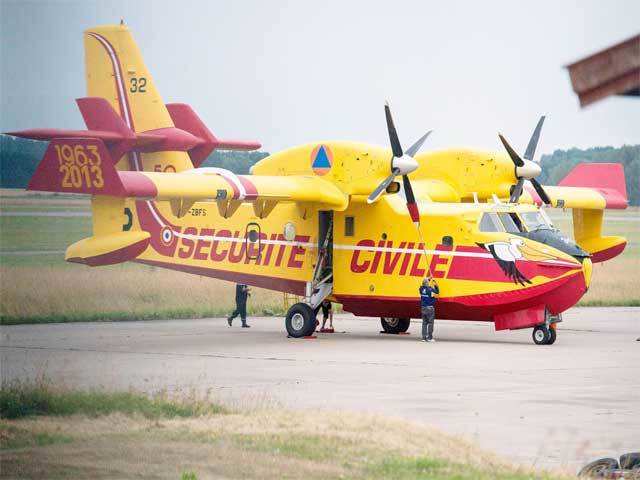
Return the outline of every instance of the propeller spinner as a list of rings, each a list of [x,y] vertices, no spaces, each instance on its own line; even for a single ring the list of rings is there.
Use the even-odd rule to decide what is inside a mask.
[[[529,180],[538,194],[544,204],[551,205],[551,200],[540,183],[535,179],[541,172],[541,168],[538,161],[533,159],[545,118],[545,116],[541,116],[530,139],[524,155],[524,160],[515,152],[504,137],[500,133],[499,137],[507,152],[515,165],[515,171],[517,182],[512,188],[510,196],[510,203],[517,203],[523,191],[523,187],[525,180]]]
[[[408,149],[404,152],[401,146],[393,120],[390,109],[389,104],[385,102],[385,112],[386,120],[393,156],[391,160],[391,172],[389,176],[383,180],[369,196],[367,200],[369,204],[375,202],[382,194],[398,175],[402,175],[408,211],[414,223],[419,224],[419,214],[414,194],[408,175],[410,173],[418,168],[418,163],[413,157],[419,150],[432,131],[429,131],[419,139]]]

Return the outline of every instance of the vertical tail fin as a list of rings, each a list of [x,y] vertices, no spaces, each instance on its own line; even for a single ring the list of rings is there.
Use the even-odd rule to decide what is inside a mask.
[[[134,132],[138,133],[174,127],[173,121],[159,94],[130,31],[126,25],[107,25],[88,29],[84,33],[86,76],[88,96],[105,98],[120,116],[128,128]],[[134,169],[179,171],[193,167],[187,153],[171,151],[141,154],[137,153],[130,153],[126,163],[118,162],[118,169]]]

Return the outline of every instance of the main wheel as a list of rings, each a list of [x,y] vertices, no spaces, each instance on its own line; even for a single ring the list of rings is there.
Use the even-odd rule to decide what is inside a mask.
[[[297,338],[309,336],[315,331],[316,325],[316,318],[313,309],[305,303],[297,303],[290,307],[287,313],[285,321],[286,330],[291,337]]]
[[[406,318],[391,318],[381,317],[381,325],[384,331],[384,332],[394,334],[403,333],[407,331],[410,325],[410,319]]]
[[[544,325],[538,325],[533,329],[532,336],[534,343],[538,345],[545,345],[549,343],[551,337],[550,330]]]
[[[548,341],[547,343],[548,345],[552,345],[556,340],[557,336],[557,333],[555,328],[550,328],[549,331],[550,336]]]
[[[581,469],[579,473],[578,472],[578,477],[589,477],[602,478],[606,476],[610,471],[618,469],[619,465],[617,460],[612,458],[603,458],[590,463]]]

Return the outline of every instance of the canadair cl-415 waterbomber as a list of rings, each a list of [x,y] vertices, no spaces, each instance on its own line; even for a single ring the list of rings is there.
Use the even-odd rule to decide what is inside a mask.
[[[228,170],[200,166],[214,149],[258,149],[259,143],[218,140],[187,104],[164,104],[128,28],[122,24],[89,29],[84,33],[87,97],[76,100],[88,130],[33,129],[9,134],[51,142],[28,186],[30,190],[90,194],[94,234],[67,247],[65,258],[69,261],[96,267],[130,261],[291,293],[302,298],[287,311],[285,325],[290,337],[305,337],[316,329],[315,309],[327,297],[355,315],[381,318],[383,329],[391,334],[407,331],[410,319],[420,317],[418,288],[425,276],[436,278],[440,291],[435,318],[494,322],[496,330],[532,328],[535,344],[553,344],[561,313],[577,303],[589,287],[593,262],[602,262],[621,254],[627,242],[623,237],[602,235],[603,210],[627,208],[623,168],[617,164],[580,164],[557,186],[543,186],[535,179],[542,171],[535,152],[544,117],[539,122],[522,156],[500,135],[505,152],[456,149],[418,153],[429,133],[405,150],[396,131],[388,104],[384,107],[391,148],[346,141],[313,142],[270,155],[254,165],[250,175],[237,175]],[[547,207],[572,208],[574,236],[572,240],[555,229],[545,211]]]

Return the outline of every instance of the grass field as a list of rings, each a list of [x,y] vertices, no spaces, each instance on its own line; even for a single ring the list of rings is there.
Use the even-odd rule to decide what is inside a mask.
[[[115,478],[202,479],[206,478],[323,479],[342,478],[365,479],[499,479],[508,480],[572,478],[558,474],[519,469],[469,443],[431,428],[384,417],[342,412],[314,412],[266,409],[234,410],[207,399],[199,399],[191,395],[171,399],[162,394],[148,397],[132,392],[71,391],[39,383],[4,385],[0,393],[0,456],[3,478]],[[31,407],[18,411],[10,407],[17,403]]]
[[[3,324],[35,322],[112,320],[170,318],[189,318],[226,315],[233,307],[233,285],[219,280],[134,264],[119,265],[94,269],[64,262],[64,251],[68,245],[91,234],[91,217],[80,215],[89,213],[88,200],[76,197],[26,195],[22,192],[2,190],[0,194],[0,272],[0,317]],[[592,286],[580,303],[583,306],[640,305],[640,210],[635,208],[607,213],[611,218],[605,225],[605,233],[627,236],[629,243],[623,255],[607,263],[594,265]],[[283,314],[285,310],[282,294],[255,288],[249,304],[250,313],[264,315]],[[554,219],[559,227],[567,233],[571,232],[570,212],[553,211]],[[8,216],[34,212],[70,212],[76,216],[64,217],[38,216]]]

